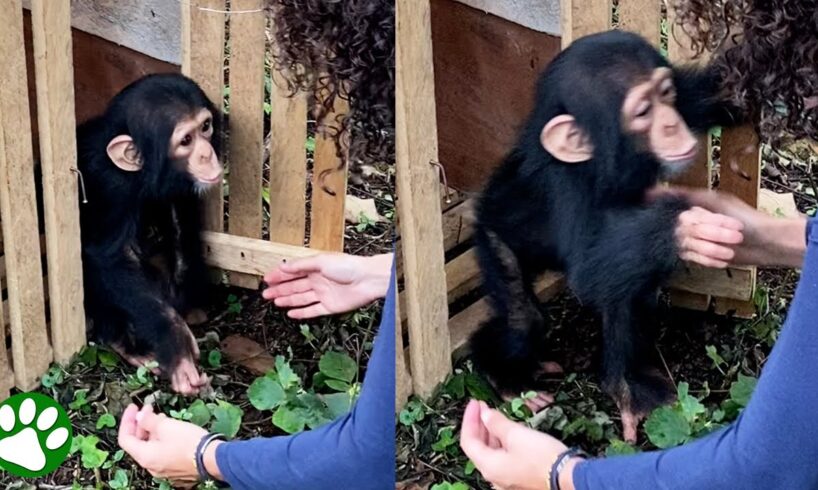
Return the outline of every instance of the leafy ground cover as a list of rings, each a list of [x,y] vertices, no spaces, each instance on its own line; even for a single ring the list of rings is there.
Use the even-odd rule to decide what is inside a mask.
[[[636,446],[622,442],[617,408],[598,386],[600,330],[599,320],[566,292],[544,305],[550,328],[548,342],[553,358],[565,368],[566,374],[542,379],[542,388],[557,394],[555,404],[533,417],[523,403],[523,397],[502,404],[487,382],[474,372],[468,358],[458,361],[455,371],[433,397],[427,400],[412,398],[397,417],[397,472],[400,489],[462,490],[490,488],[459,449],[459,427],[463,411],[469,398],[480,399],[500,408],[510,417],[578,446],[595,455],[615,455],[675,446],[704,435],[735,419],[749,399],[761,369],[778,335],[799,276],[796,270],[761,270],[755,299],[756,317],[747,320],[670,308],[666,301],[660,316],[657,348],[665,370],[677,387],[678,399],[673,405],[658,408],[642,424]],[[762,188],[791,195],[801,212],[814,216],[816,205],[816,188],[812,172],[818,158],[809,145],[800,144],[778,152],[764,147]]]

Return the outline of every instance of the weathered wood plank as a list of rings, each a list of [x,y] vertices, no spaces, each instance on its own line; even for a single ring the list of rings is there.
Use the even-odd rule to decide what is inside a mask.
[[[611,29],[611,0],[561,0],[562,29],[562,45],[564,49],[574,40],[586,35]]]
[[[76,166],[77,154],[75,135],[75,123],[74,92],[72,57],[70,0],[32,0],[32,21],[36,76],[38,113],[48,272],[51,278],[49,282],[51,337],[54,357],[57,362],[66,363],[85,345],[86,337],[78,200],[78,177],[71,169]]]
[[[620,0],[618,5],[619,11],[619,28],[640,34],[657,47],[659,47],[660,41],[661,13],[661,0]]]
[[[230,16],[230,88],[230,154],[228,182],[229,186],[229,232],[235,235],[256,238],[261,238],[263,217],[262,198],[262,178],[264,127],[264,114],[262,110],[264,101],[264,91],[265,15],[263,11]],[[255,277],[245,277],[239,274],[230,274],[230,282],[237,286],[256,289],[260,281]],[[263,7],[263,0],[239,0],[231,2],[231,10],[254,10]]]
[[[343,251],[344,233],[345,222],[344,218],[347,177],[346,167],[339,169],[341,162],[338,157],[335,142],[320,130],[315,137],[315,145],[312,181],[310,232],[310,247],[327,251]],[[326,120],[328,124],[335,125],[336,117],[347,111],[347,102],[336,99],[334,111],[328,115]]]
[[[182,73],[196,81],[219,111],[223,111],[224,66],[225,14],[217,12],[200,10],[202,8],[224,11],[226,4],[225,0],[189,0],[182,3]],[[204,198],[204,212],[203,229],[220,232],[224,230],[224,207],[223,186],[221,182],[210,190]],[[221,118],[220,114],[213,116]]]
[[[223,270],[256,276],[262,276],[283,260],[314,255],[318,252],[308,248],[283,244],[272,243],[266,240],[243,237],[222,233],[206,231],[202,233],[206,263]]]
[[[269,237],[271,241],[295,245],[303,245],[305,237],[306,215],[305,211],[306,175],[306,151],[305,147],[307,118],[306,94],[300,93],[291,96],[280,73],[273,70],[273,85],[271,97],[270,131],[269,186],[270,210]],[[343,228],[339,232],[343,237]]]
[[[450,335],[447,322],[448,312],[444,271],[444,256],[438,171],[429,162],[437,159],[437,126],[435,114],[434,77],[429,0],[397,0],[397,42],[396,122],[398,207],[403,245],[406,304],[411,354],[410,361],[414,390],[420,396],[429,396],[451,371]]]
[[[753,289],[753,278],[755,274],[755,269],[748,267],[732,267],[728,269],[718,269],[701,267],[694,264],[687,264],[687,268],[681,267],[674,272],[669,284],[671,288],[683,291],[740,300],[747,300],[752,297]]]
[[[34,181],[30,115],[26,83],[26,68],[24,56],[23,21],[20,0],[10,0],[4,7],[5,21],[0,32],[0,63],[3,67],[0,86],[0,210],[4,240],[4,250],[7,273],[10,328],[12,336],[12,351],[16,385],[24,391],[35,387],[38,379],[47,369],[52,357],[46,326],[37,216]]]

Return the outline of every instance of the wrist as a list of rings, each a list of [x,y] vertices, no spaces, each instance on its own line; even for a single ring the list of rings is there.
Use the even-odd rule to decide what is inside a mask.
[[[216,453],[217,447],[224,443],[226,441],[219,440],[215,440],[207,446],[203,454],[203,460],[204,467],[208,474],[213,478],[220,481],[225,480],[219,468],[216,457]]]
[[[585,459],[581,457],[571,457],[560,472],[558,476],[560,490],[575,490],[573,479],[573,472],[576,465]]]
[[[375,299],[380,299],[385,297],[388,291],[390,280],[392,276],[391,271],[392,268],[393,254],[388,253],[373,256],[365,258],[365,279],[364,281],[367,293],[371,297]]]
[[[762,265],[793,267],[797,268],[802,265],[807,245],[806,231],[807,219],[798,217],[789,219],[775,218],[769,218],[761,231],[765,258],[762,261]]]

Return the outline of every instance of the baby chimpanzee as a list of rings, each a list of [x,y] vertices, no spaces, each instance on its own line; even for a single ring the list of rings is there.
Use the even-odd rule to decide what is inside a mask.
[[[138,365],[156,359],[162,373],[169,375],[174,390],[184,394],[195,394],[208,380],[197,371],[198,346],[187,324],[206,321],[204,311],[208,279],[201,248],[199,194],[220,181],[223,169],[218,156],[218,112],[197,84],[182,75],[151,75],[134,82],[114,97],[104,114],[81,125],[78,129],[79,166],[84,180],[87,202],[81,205],[81,230],[87,319],[97,340],[112,347],[131,363]],[[167,268],[157,267],[151,259],[155,238],[161,239],[161,257]]]
[[[506,397],[531,389],[543,365],[545,323],[531,284],[546,269],[563,271],[580,302],[594,308],[602,315],[604,352],[602,388],[616,400],[621,412],[626,440],[635,441],[637,422],[651,409],[673,398],[673,388],[649,362],[653,349],[649,340],[659,288],[678,264],[674,233],[677,215],[689,206],[677,197],[646,202],[645,193],[663,178],[680,172],[695,159],[699,147],[692,131],[700,133],[715,125],[734,123],[732,111],[718,97],[718,78],[713,70],[679,69],[671,67],[655,48],[635,34],[613,31],[580,38],[556,57],[539,80],[535,107],[511,152],[487,184],[477,204],[476,244],[485,286],[495,314],[471,339],[474,361]],[[529,405],[538,410],[551,399],[540,393]]]

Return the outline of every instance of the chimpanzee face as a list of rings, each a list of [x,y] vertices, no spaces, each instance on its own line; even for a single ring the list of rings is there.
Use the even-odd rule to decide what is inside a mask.
[[[213,116],[209,110],[203,108],[194,116],[179,120],[171,136],[169,147],[169,156],[180,171],[186,171],[192,179],[197,189],[205,189],[220,182],[222,176],[223,168],[213,147],[211,140],[213,133]]]
[[[627,94],[622,107],[622,126],[625,133],[636,137],[641,146],[646,146],[662,165],[664,173],[673,175],[685,170],[694,160],[698,151],[698,141],[693,135],[675,107],[676,95],[671,69],[665,67],[655,68],[648,79],[631,87]]]

